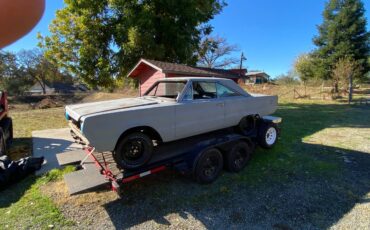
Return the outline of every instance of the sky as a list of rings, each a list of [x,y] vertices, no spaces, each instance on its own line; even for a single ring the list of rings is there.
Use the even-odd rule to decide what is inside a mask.
[[[292,67],[294,61],[297,56],[303,53],[311,51],[314,47],[312,39],[317,33],[317,27],[322,21],[322,13],[326,0],[303,0],[299,1],[295,0],[227,0],[227,5],[220,14],[216,15],[210,23],[214,28],[213,34],[226,38],[229,44],[237,45],[241,52],[233,54],[239,56],[242,51],[247,58],[243,66],[248,68],[248,70],[261,70],[266,72],[272,77],[287,73]],[[55,16],[56,10],[63,8],[63,0],[46,0],[46,9],[42,18],[38,24],[32,31],[22,38],[4,49],[8,51],[16,52],[23,49],[30,49],[35,48],[38,42],[36,36],[39,31],[44,35],[49,35],[48,26]],[[369,20],[370,16],[370,1],[364,1],[365,5],[367,19]]]

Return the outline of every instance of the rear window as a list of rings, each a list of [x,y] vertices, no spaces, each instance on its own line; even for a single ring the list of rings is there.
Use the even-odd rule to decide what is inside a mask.
[[[182,92],[186,84],[186,81],[171,81],[167,82],[157,82],[149,91],[145,93],[145,96],[164,97],[169,98],[176,99],[178,95]]]

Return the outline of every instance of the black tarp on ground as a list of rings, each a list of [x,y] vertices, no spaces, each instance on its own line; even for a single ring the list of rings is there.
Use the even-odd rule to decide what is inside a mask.
[[[44,157],[29,157],[23,158],[17,161],[11,161],[8,156],[4,156],[6,155],[0,157],[0,190],[5,189],[7,185],[15,183],[21,180],[30,174],[40,169],[42,164],[44,160]]]

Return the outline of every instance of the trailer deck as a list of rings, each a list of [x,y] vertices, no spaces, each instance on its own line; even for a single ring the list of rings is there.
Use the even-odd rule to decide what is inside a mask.
[[[175,168],[183,173],[189,172],[193,165],[194,159],[201,150],[216,145],[222,148],[223,145],[230,144],[235,141],[247,138],[231,132],[227,130],[224,130],[203,135],[201,135],[179,141],[172,142],[155,147],[153,157],[147,165],[138,169],[130,170],[123,170],[119,169],[113,159],[113,156],[111,152],[98,153],[93,151],[93,149],[86,148],[83,150],[79,150],[57,154],[57,160],[61,166],[81,164],[80,170],[65,174],[64,179],[71,195],[82,193],[105,185],[109,185],[113,180],[119,183],[125,183],[137,178],[157,172],[167,168]]]

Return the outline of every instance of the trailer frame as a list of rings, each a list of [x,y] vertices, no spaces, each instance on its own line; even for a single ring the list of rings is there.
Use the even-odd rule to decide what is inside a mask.
[[[137,179],[160,172],[166,169],[173,169],[183,174],[194,174],[199,160],[204,153],[210,150],[215,149],[222,153],[222,158],[225,159],[235,145],[241,142],[246,143],[249,147],[248,151],[252,154],[258,142],[259,128],[262,124],[270,124],[277,128],[278,135],[281,129],[277,126],[281,122],[281,118],[269,116],[268,117],[260,118],[258,127],[248,135],[244,135],[236,132],[234,127],[203,134],[164,144],[158,145],[153,155],[153,159],[146,165],[135,169],[130,169],[122,170],[119,174],[114,173],[104,153],[94,153],[95,149],[93,146],[85,146],[83,149],[86,155],[80,162],[77,169],[84,169],[86,161],[93,162],[101,174],[110,185],[111,189],[120,195],[123,190],[123,185]]]

